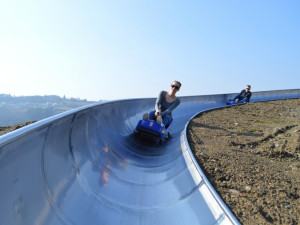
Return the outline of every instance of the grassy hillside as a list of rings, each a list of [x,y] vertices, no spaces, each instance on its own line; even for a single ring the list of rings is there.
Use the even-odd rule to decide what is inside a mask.
[[[10,126],[27,122],[28,121],[34,121],[44,119],[57,114],[89,104],[96,103],[91,101],[70,98],[72,99],[62,98],[58,96],[28,96],[14,97],[10,95],[0,94],[0,126]]]

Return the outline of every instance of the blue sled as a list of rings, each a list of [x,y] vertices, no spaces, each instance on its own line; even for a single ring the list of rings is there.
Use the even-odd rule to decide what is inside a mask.
[[[165,141],[170,138],[170,134],[169,132],[172,125],[172,121],[171,120],[171,124],[167,127],[162,126],[157,123],[153,120],[140,120],[137,125],[135,131],[135,132],[138,136],[158,142],[159,141]]]
[[[236,105],[237,103],[236,102],[232,100],[229,100],[225,103],[228,105]]]
[[[232,100],[229,100],[225,103],[228,105],[236,105],[245,104],[245,102],[241,101],[237,103],[236,102]]]

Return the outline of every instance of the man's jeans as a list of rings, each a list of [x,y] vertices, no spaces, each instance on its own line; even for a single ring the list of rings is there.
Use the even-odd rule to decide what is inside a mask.
[[[246,97],[242,99],[240,95],[239,94],[237,95],[231,100],[234,101],[237,99],[238,99],[238,103],[244,103],[248,102],[247,99],[247,97]]]

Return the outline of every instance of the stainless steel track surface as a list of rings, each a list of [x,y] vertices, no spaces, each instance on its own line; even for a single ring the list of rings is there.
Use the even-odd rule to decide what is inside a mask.
[[[23,224],[53,224],[57,225],[64,224],[90,225],[95,224],[161,225],[206,224],[239,224],[208,182],[191,154],[186,138],[186,125],[191,118],[201,111],[225,106],[225,101],[234,94],[216,95],[181,97],[181,104],[174,112],[174,123],[171,140],[166,143],[157,145],[141,141],[133,136],[132,132],[144,113],[150,111],[154,106],[155,99],[139,99],[116,101],[92,105],[67,112],[41,121],[0,137],[0,225]],[[262,101],[300,97],[300,89],[259,92],[253,93],[252,101]]]

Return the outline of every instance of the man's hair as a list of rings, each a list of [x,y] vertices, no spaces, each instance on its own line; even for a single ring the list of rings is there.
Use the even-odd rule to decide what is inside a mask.
[[[174,80],[173,83],[175,82],[179,84],[181,88],[182,85],[180,84],[182,83],[176,80]]]
[[[247,84],[249,85],[245,85],[251,89],[251,85]]]

